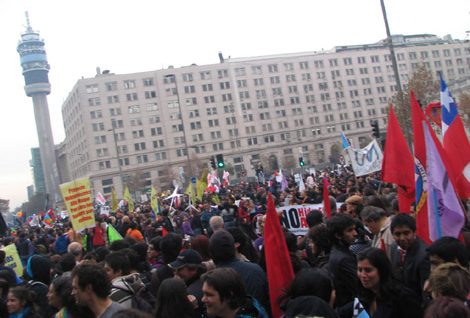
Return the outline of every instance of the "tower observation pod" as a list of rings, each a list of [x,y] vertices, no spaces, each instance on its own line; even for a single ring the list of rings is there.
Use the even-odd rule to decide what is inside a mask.
[[[26,30],[22,35],[16,50],[20,56],[22,71],[25,81],[25,92],[27,96],[32,98],[35,116],[41,158],[45,180],[46,190],[51,206],[61,200],[59,192],[59,175],[57,167],[57,162],[50,120],[47,97],[51,90],[48,76],[49,66],[47,59],[44,42],[40,37],[38,32],[33,31],[30,25],[28,13],[26,12]]]

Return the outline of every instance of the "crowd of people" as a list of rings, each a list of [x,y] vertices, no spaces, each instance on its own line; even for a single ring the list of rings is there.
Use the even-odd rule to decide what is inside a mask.
[[[285,206],[323,203],[323,179],[328,178],[331,217],[326,219],[324,211],[314,209],[308,213],[306,235],[297,236],[284,228],[284,234],[290,258],[291,262],[295,277],[275,305],[280,307],[285,317],[357,317],[365,311],[372,318],[420,318],[470,317],[469,301],[470,289],[469,256],[470,245],[465,244],[466,228],[462,229],[462,240],[445,236],[428,245],[416,235],[416,221],[411,213],[400,213],[393,185],[380,182],[380,174],[358,177],[344,169],[336,172],[326,171],[316,175],[303,175],[305,186],[299,187],[293,176],[288,176],[286,186],[282,186],[274,177],[264,183],[244,183],[220,188],[218,194],[205,194],[201,200],[191,201],[183,194],[178,203],[161,201],[160,212],[152,211],[150,202],[138,203],[132,211],[123,208],[106,215],[96,214],[96,226],[77,234],[66,219],[50,227],[31,227],[26,222],[1,240],[3,246],[15,244],[24,267],[24,274],[19,276],[5,265],[5,252],[0,250],[0,317],[30,318],[35,317],[78,318],[85,317],[156,317],[161,318],[188,317],[272,317],[264,249],[264,226],[268,192],[272,193],[277,207]],[[122,239],[111,238],[111,227],[121,234]]]

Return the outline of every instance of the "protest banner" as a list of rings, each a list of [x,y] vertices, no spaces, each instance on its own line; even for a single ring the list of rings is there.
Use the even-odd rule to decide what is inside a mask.
[[[361,149],[356,149],[349,147],[345,150],[347,151],[351,161],[352,167],[356,176],[361,176],[369,174],[378,171],[382,170],[383,153],[375,139],[365,147]]]
[[[11,244],[2,248],[6,255],[5,260],[5,266],[10,268],[14,270],[17,276],[19,277],[23,275],[23,267],[15,244]]]
[[[84,178],[60,185],[60,189],[69,214],[73,229],[78,232],[86,228],[91,228],[95,226],[95,221],[92,196],[90,189],[90,183],[88,178]]]
[[[308,225],[306,219],[307,214],[311,211],[315,209],[322,209],[323,204],[314,204],[310,205],[295,205],[280,207],[276,209],[278,213],[282,212],[281,221],[282,226],[289,230],[292,233],[296,235],[305,235],[308,231]]]
[[[309,229],[306,219],[309,212],[313,210],[321,210],[324,214],[323,207],[323,203],[319,204],[301,205],[292,205],[281,207],[276,208],[278,215],[282,213],[281,218],[281,222],[282,226],[292,233],[298,236],[306,235]],[[341,207],[343,203],[341,202],[337,202],[337,210]]]

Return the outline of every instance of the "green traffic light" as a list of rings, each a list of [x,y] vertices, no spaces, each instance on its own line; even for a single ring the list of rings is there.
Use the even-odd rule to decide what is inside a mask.
[[[218,162],[217,165],[219,168],[223,168],[224,167],[224,163],[222,162]]]

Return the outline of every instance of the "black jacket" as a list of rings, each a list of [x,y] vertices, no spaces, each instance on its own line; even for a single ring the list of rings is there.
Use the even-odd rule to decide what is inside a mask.
[[[413,290],[418,295],[420,302],[422,299],[424,283],[428,279],[430,271],[430,262],[426,250],[426,245],[420,238],[416,238],[415,242],[410,246],[406,252],[404,264],[401,264],[401,259],[400,252],[396,243],[392,244],[391,249],[391,262],[395,277],[407,287]]]
[[[359,283],[357,276],[357,263],[355,255],[350,251],[348,247],[340,243],[334,245],[329,256],[328,267],[333,280],[336,291],[336,306],[342,306],[352,301],[357,294]]]

